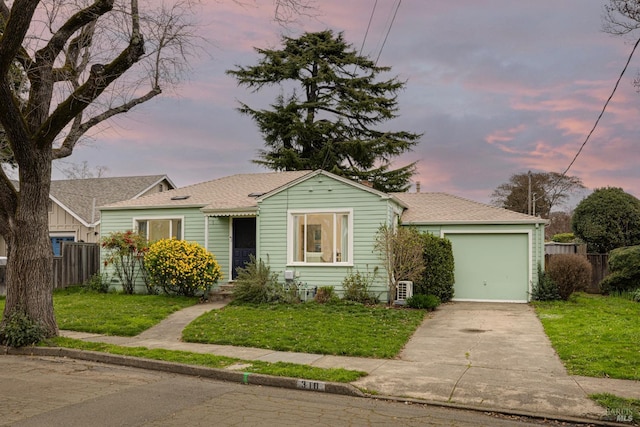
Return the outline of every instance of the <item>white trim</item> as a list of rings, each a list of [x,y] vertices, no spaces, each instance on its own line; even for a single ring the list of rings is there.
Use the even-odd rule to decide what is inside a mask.
[[[59,206],[59,207],[70,215],[84,226],[88,228],[89,228],[96,225],[94,224],[88,223],[71,209],[62,203],[52,195],[49,195],[49,199]]]
[[[148,216],[132,217],[132,230],[136,231],[138,230],[137,223],[139,221],[162,220],[180,220],[181,222],[180,228],[181,228],[180,232],[181,240],[185,240],[184,230],[185,226],[185,219],[184,215],[164,216],[156,216],[150,215],[152,216]],[[171,234],[173,234],[173,230],[171,230]]]
[[[338,209],[334,208],[319,208],[317,209],[293,209],[287,210],[287,232],[286,236],[287,244],[287,266],[303,266],[326,267],[352,267],[354,264],[354,246],[353,244],[354,230],[353,208]],[[293,259],[294,252],[293,243],[294,226],[293,215],[326,214],[347,214],[348,220],[348,243],[349,259],[345,262],[321,263],[315,263],[295,261]],[[333,233],[334,250],[336,240],[335,236],[336,230],[334,226]]]
[[[526,230],[518,228],[508,229],[489,229],[486,227],[481,228],[457,229],[448,229],[442,228],[440,231],[440,237],[446,237],[446,234],[527,234],[528,244],[528,287],[527,294],[529,299],[532,293],[533,275],[533,230],[530,229]],[[529,302],[527,301],[518,301],[490,300],[494,302]],[[461,299],[457,301],[473,301],[471,300],[467,300]]]
[[[139,198],[140,197],[145,193],[162,182],[162,181],[166,180],[168,183],[172,188],[167,188],[166,190],[158,191],[160,192],[173,190],[177,188],[173,182],[171,181],[167,175],[163,175],[163,176],[153,183],[146,188],[141,191],[137,194],[133,196],[130,200]]]
[[[228,232],[227,234],[229,239],[228,246],[228,259],[229,261],[228,281],[232,281],[233,279],[233,222],[233,217],[230,217],[228,223]]]
[[[462,299],[452,298],[451,301],[456,302],[471,302],[492,303],[501,303],[499,304],[506,303],[528,303],[528,301],[524,300],[496,300],[474,299]]]

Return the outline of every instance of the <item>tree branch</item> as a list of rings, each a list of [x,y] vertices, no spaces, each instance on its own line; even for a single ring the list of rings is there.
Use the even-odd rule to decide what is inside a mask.
[[[72,154],[74,148],[79,139],[90,129],[100,123],[116,115],[128,112],[132,108],[153,98],[162,92],[159,87],[156,87],[144,95],[134,99],[117,107],[112,108],[100,114],[93,117],[84,123],[73,126],[60,148],[53,150],[53,158],[56,159],[67,157]]]

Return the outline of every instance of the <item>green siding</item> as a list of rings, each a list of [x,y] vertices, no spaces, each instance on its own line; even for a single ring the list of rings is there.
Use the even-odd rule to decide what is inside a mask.
[[[296,272],[299,281],[310,286],[334,286],[340,295],[342,281],[349,271],[372,272],[380,263],[378,255],[373,249],[375,236],[380,226],[389,223],[392,210],[390,206],[395,204],[390,200],[323,175],[318,175],[263,200],[260,204],[257,224],[259,247],[257,256],[267,261],[282,280],[285,270],[292,270]],[[313,266],[287,265],[287,223],[289,210],[300,210],[327,209],[353,209],[353,267],[328,265],[324,266]],[[372,290],[386,300],[386,289],[385,272],[380,269]]]
[[[230,217],[208,217],[209,233],[208,250],[214,255],[222,270],[224,276],[218,283],[225,283],[231,280],[230,253]]]

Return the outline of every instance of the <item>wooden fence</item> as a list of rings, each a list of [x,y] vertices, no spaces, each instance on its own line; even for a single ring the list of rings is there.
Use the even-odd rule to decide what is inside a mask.
[[[53,281],[54,289],[63,288],[73,285],[81,284],[85,282],[95,274],[99,272],[100,266],[100,246],[95,243],[64,242],[61,249],[62,256],[54,256],[53,261]],[[0,265],[0,295],[4,295],[6,291],[5,281],[6,265]]]
[[[97,243],[63,242],[61,251],[62,256],[53,258],[53,275],[54,289],[63,288],[73,285],[81,284],[85,282],[95,274],[99,272],[100,266],[100,247]]]
[[[592,293],[600,293],[599,284],[602,280],[605,277],[609,274],[608,267],[608,254],[592,254],[585,254],[588,260],[592,266],[592,279],[591,284],[587,290],[587,292]],[[557,254],[545,254],[545,265],[548,265],[549,258]]]

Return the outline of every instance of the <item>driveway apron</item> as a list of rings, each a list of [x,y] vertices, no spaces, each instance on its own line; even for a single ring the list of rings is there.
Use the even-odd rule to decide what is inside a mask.
[[[385,362],[353,385],[386,395],[403,396],[482,407],[534,412],[540,414],[562,414],[578,416],[603,414],[603,409],[591,401],[576,381],[569,376],[551,345],[533,309],[526,304],[454,302],[443,305],[428,316],[404,348],[398,359]]]

